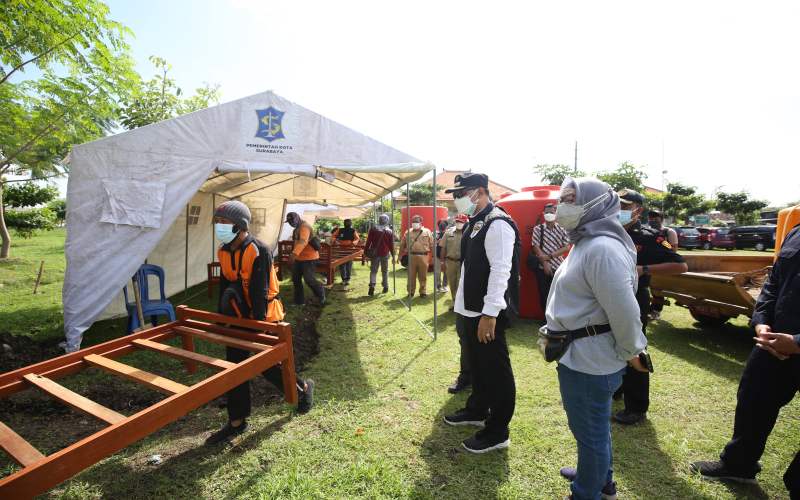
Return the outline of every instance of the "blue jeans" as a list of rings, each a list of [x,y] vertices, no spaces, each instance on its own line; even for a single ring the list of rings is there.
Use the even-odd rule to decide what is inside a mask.
[[[562,402],[567,415],[570,429],[577,442],[578,448],[577,476],[571,486],[573,498],[577,500],[589,499],[593,500],[601,498],[601,489],[613,479],[611,431],[610,423],[612,396],[621,385],[625,369],[609,375],[592,375],[575,371],[559,363],[557,368]]]

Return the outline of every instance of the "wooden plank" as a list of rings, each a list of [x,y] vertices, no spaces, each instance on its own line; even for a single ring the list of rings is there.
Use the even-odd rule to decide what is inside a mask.
[[[240,339],[259,342],[265,344],[272,345],[280,341],[279,335],[272,335],[234,328],[192,320],[184,320],[183,324],[179,325],[203,331],[225,335]],[[283,332],[283,326],[279,331]],[[286,328],[291,328],[287,326]]]
[[[176,326],[175,331],[181,334],[189,335],[215,343],[253,352],[263,351],[271,348],[272,346],[253,341],[243,340],[219,334],[206,332],[182,326]]]
[[[180,393],[186,391],[189,387],[166,378],[139,369],[96,354],[90,354],[84,358],[86,362],[103,369],[109,372],[144,384],[156,390],[170,395]]]
[[[257,376],[268,368],[281,362],[289,356],[284,343],[272,349],[253,355],[233,368],[219,373],[193,386],[190,390],[173,395],[117,424],[112,425],[9,476],[0,479],[0,498],[30,498],[43,493],[86,468],[172,422],[244,382]]]
[[[70,406],[78,410],[95,417],[110,424],[114,424],[123,420],[127,417],[101,405],[45,377],[35,374],[28,374],[23,377],[29,382],[40,389]]]
[[[179,320],[192,319],[202,320],[206,322],[237,326],[261,332],[277,332],[278,325],[286,323],[269,322],[243,318],[238,318],[210,312],[192,309],[182,305],[176,308],[176,313]]]
[[[173,322],[129,335],[87,348],[76,352],[67,354],[32,365],[20,368],[0,375],[0,398],[6,397],[30,386],[23,378],[24,374],[33,373],[45,376],[51,379],[55,379],[78,372],[88,366],[83,359],[87,354],[99,354],[110,358],[122,356],[137,349],[131,343],[132,339],[143,338],[154,340],[162,340],[171,338],[175,335],[171,330],[175,323]]]
[[[223,369],[234,367],[236,364],[231,362],[203,355],[198,353],[168,345],[143,339],[139,339],[132,341],[135,345],[173,357],[182,360],[196,362],[216,368]]]
[[[45,458],[46,457],[10,428],[0,421],[0,448],[10,455],[12,459],[20,465],[26,467]]]

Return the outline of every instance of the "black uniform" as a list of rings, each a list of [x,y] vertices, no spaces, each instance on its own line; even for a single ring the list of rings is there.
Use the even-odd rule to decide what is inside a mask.
[[[755,346],[745,366],[738,390],[733,436],[720,457],[728,469],[745,474],[758,472],[760,468],[758,461],[763,453],[767,439],[776,422],[780,409],[791,401],[800,388],[800,355],[794,355],[783,361]],[[800,344],[800,225],[787,235],[774,266],[759,296],[751,322],[752,327],[758,324],[768,324],[773,332],[793,335],[796,343]],[[783,476],[785,485],[791,494],[791,498],[800,498],[800,452],[798,452]]]
[[[650,265],[673,262],[682,264],[685,260],[679,255],[665,237],[659,231],[638,222],[627,231],[632,239],[637,251],[637,265]],[[638,371],[629,366],[623,378],[623,384],[620,390],[624,392],[625,410],[631,413],[646,413],[649,408],[649,373]],[[636,297],[639,305],[642,324],[645,334],[650,310],[650,275],[643,275],[639,279]]]

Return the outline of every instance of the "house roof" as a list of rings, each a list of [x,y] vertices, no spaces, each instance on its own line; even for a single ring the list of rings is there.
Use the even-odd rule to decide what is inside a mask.
[[[454,185],[456,175],[471,172],[471,170],[449,170],[445,169],[441,172],[437,172],[436,176],[437,186],[444,188],[450,187]],[[491,180],[491,177],[489,180],[489,189],[494,199],[505,193],[515,193],[519,191]],[[452,196],[441,191],[437,192],[437,202],[452,202]],[[420,182],[420,184],[432,185],[432,178]],[[403,193],[394,199],[403,201],[406,199]]]

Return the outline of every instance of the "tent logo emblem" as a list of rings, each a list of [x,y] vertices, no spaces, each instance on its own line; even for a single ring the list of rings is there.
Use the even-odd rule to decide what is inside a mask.
[[[285,138],[282,126],[282,119],[285,113],[270,106],[266,109],[256,110],[258,121],[258,127],[255,136],[271,142],[277,139],[281,139]]]

